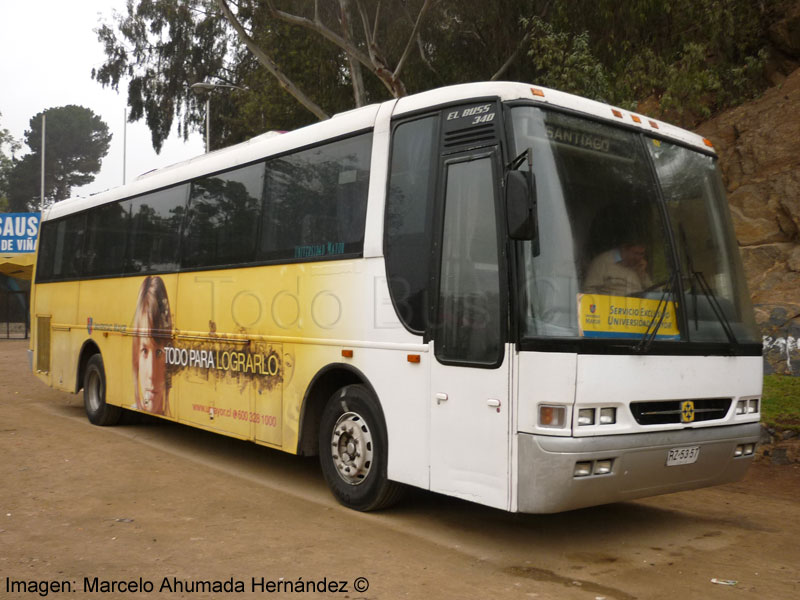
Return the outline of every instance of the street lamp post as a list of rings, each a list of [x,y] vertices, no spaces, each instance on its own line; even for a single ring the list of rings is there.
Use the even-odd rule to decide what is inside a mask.
[[[210,100],[211,94],[215,89],[224,88],[234,89],[246,91],[246,88],[230,84],[218,84],[207,82],[198,82],[188,86],[196,93],[207,92],[206,101],[206,108],[205,106],[206,118],[205,134],[206,140],[206,153],[210,152]]]

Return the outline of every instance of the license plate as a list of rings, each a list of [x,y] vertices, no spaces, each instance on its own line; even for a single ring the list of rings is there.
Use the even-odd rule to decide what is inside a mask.
[[[675,448],[668,451],[666,466],[670,466],[692,464],[696,462],[699,456],[700,450],[699,445],[694,447]]]

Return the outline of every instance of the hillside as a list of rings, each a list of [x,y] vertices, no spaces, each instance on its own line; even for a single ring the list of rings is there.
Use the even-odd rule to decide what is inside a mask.
[[[719,154],[734,222],[758,322],[765,337],[765,368],[770,372],[800,375],[800,350],[797,343],[800,338],[800,69],[796,69],[780,83],[767,91],[761,98],[723,113],[698,127],[698,132],[713,142]]]

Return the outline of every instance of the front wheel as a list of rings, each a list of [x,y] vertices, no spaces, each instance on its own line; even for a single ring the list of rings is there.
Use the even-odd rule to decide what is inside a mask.
[[[388,480],[387,475],[388,446],[386,429],[381,410],[372,393],[364,385],[351,385],[340,389],[329,400],[322,414],[319,436],[320,460],[323,474],[330,489],[340,503],[355,510],[368,511],[386,508],[398,500],[403,489],[402,485]]]
[[[106,404],[106,381],[102,356],[95,353],[88,361],[84,375],[84,404],[87,417],[92,424],[103,426],[115,425],[119,422],[122,412],[120,407]]]

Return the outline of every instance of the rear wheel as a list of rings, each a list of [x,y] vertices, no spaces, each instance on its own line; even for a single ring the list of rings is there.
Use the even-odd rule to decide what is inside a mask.
[[[351,385],[340,389],[331,397],[323,411],[319,435],[320,460],[324,477],[333,494],[341,504],[358,511],[369,511],[388,507],[399,499],[404,486],[387,479],[387,465],[388,449],[386,429],[381,410],[372,393],[364,385]]]
[[[106,381],[102,357],[99,353],[92,355],[87,364],[84,375],[84,405],[87,416],[92,424],[104,426],[115,425],[120,419],[123,410],[117,406],[106,404]]]

